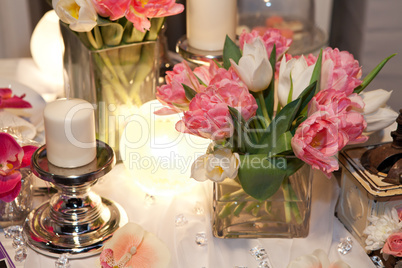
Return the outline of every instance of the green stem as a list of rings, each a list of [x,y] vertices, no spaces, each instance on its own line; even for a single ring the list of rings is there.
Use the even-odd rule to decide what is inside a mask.
[[[268,114],[263,93],[262,91],[261,91],[257,93],[261,108],[265,121],[265,126],[268,126],[271,122],[271,121]]]
[[[282,183],[282,188],[284,199],[284,203],[285,217],[286,223],[290,223],[291,221],[291,206],[289,201],[290,199],[289,184],[289,180],[286,176]]]
[[[300,213],[299,209],[297,205],[297,203],[293,202],[291,204],[293,214],[294,214],[297,224],[301,224],[303,220]],[[289,187],[291,199],[294,200],[298,200],[297,196],[292,186],[290,185]]]

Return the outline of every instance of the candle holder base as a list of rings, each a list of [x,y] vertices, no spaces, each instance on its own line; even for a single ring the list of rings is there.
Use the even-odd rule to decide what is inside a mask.
[[[87,165],[76,168],[65,168],[57,167],[48,162],[45,146],[40,147],[32,157],[32,171],[40,178],[53,184],[58,191],[49,201],[44,203],[29,214],[24,225],[24,232],[27,237],[28,245],[37,252],[51,257],[57,257],[63,253],[70,253],[72,258],[81,258],[99,254],[105,241],[110,238],[117,229],[127,223],[128,219],[124,210],[116,203],[100,196],[93,192],[91,188],[98,180],[112,169],[115,163],[114,151],[106,144],[97,140],[97,157]]]
[[[189,44],[186,36],[182,36],[178,41],[176,45],[176,52],[184,59],[190,62],[191,63],[198,65],[208,65],[210,60],[215,60],[219,62],[223,62],[223,50],[215,51],[200,50],[192,47]]]

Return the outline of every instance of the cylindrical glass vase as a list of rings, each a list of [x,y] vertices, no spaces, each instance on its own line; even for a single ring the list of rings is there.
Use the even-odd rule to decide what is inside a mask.
[[[65,74],[66,97],[83,99],[93,104],[96,109],[95,117],[97,138],[112,147],[116,154],[116,159],[120,161],[119,148],[119,142],[127,119],[134,114],[142,104],[154,99],[159,76],[159,54],[158,41],[150,41],[127,44],[99,50],[91,50],[86,47],[78,36],[62,23],[61,30],[65,46],[65,50],[63,63]]]
[[[20,170],[22,176],[21,183],[21,188],[20,192],[16,198],[12,202],[7,202],[0,200],[0,227],[3,228],[10,226],[17,225],[22,225],[30,211],[32,210],[33,206],[33,193],[32,195],[33,187],[33,176],[31,171],[29,167]]]
[[[257,200],[245,193],[237,179],[233,180],[227,179],[220,183],[214,183],[213,200],[213,233],[215,237],[222,238],[286,238],[307,237],[309,230],[312,186],[311,169],[309,165],[305,165],[288,178],[284,180],[280,188],[273,196],[266,200]]]

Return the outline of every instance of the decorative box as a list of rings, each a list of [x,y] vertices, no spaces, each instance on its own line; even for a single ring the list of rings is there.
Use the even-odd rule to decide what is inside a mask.
[[[365,244],[366,236],[363,232],[369,223],[368,218],[374,216],[379,216],[383,215],[386,208],[398,207],[402,207],[402,112],[397,120],[398,126],[397,130],[392,132],[393,142],[390,142],[362,147],[355,147],[343,150],[339,155],[339,161],[342,166],[342,170],[340,180],[341,192],[336,209],[336,215],[345,226],[364,248]]]

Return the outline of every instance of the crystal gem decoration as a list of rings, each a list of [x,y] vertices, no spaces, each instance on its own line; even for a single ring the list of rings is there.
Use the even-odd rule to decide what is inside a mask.
[[[60,257],[56,260],[55,264],[55,268],[71,268],[71,266],[69,262],[69,255],[68,253],[64,253],[60,255]]]
[[[25,261],[25,260],[27,256],[27,250],[25,246],[21,247],[19,247],[17,248],[15,253],[14,260],[17,262],[21,262]]]
[[[265,249],[266,248],[264,248],[260,246],[253,247],[255,248],[250,249],[250,254],[255,257],[256,260],[258,261],[262,261],[268,257],[267,253]]]
[[[180,215],[176,215],[175,220],[175,226],[178,227],[186,225],[188,222],[186,218],[183,214],[178,214]]]
[[[371,259],[374,264],[376,267],[377,268],[385,268],[385,267],[381,259],[377,256],[372,256]]]
[[[20,236],[20,233],[21,235],[23,229],[22,226],[18,225],[13,225],[15,226],[10,226],[3,229],[5,238],[13,238],[15,236]]]
[[[268,261],[266,260],[262,261],[259,263],[259,264],[258,268],[272,268],[272,267]]]
[[[339,245],[338,243],[338,252],[342,254],[342,255],[346,255],[347,254],[351,251],[353,246],[353,242],[351,237],[341,238]]]
[[[195,241],[197,245],[202,246],[206,246],[208,241],[207,238],[206,233],[204,232],[198,232],[196,235]]]
[[[195,205],[194,210],[193,210],[196,215],[203,215],[204,213],[204,209],[201,203],[197,201]]]
[[[25,239],[24,239],[23,235],[18,235],[20,236],[15,235],[13,238],[12,246],[16,249],[19,247],[22,247],[26,245]]]
[[[145,196],[145,200],[144,200],[146,205],[149,206],[150,206],[154,205],[156,200],[155,196],[154,196],[147,194]]]

